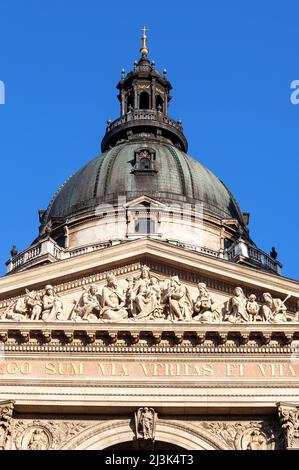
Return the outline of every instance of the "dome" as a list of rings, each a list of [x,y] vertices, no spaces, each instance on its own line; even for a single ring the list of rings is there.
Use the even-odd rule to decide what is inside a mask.
[[[125,197],[127,202],[143,195],[150,197],[168,205],[175,204],[193,204],[204,203],[203,211],[222,219],[236,219],[244,226],[242,213],[235,199],[223,183],[210,171],[203,165],[172,145],[165,144],[147,140],[135,142],[127,142],[114,147],[90,162],[69,179],[55,195],[42,219],[42,226],[51,220],[60,219],[66,219],[83,212],[91,211],[101,204],[117,204],[119,196]],[[147,150],[154,158],[154,169],[145,171],[136,172],[136,154],[141,150]]]

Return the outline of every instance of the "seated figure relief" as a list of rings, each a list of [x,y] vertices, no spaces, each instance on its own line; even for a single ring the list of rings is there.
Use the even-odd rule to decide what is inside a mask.
[[[192,319],[193,308],[192,301],[189,291],[186,286],[181,283],[178,276],[175,276],[171,278],[165,297],[166,302],[165,302],[168,306],[168,313],[171,321],[182,321],[186,320],[188,321]]]
[[[101,310],[101,306],[100,299],[98,293],[98,287],[92,283],[88,288],[84,288],[84,292],[78,302],[76,302],[73,309],[71,314],[70,319],[76,321],[95,321],[99,318],[99,314]]]
[[[248,299],[246,297],[241,287],[236,287],[234,290],[234,295],[228,303],[227,317],[227,321],[231,323],[237,323],[248,322],[250,318],[247,309],[247,303]]]
[[[273,299],[271,293],[263,293],[263,300],[264,302],[261,308],[263,320],[272,323],[279,323],[287,321],[287,309],[284,303],[291,297],[288,295],[283,302],[280,298],[275,298]]]
[[[119,288],[117,280],[115,275],[111,274],[107,276],[107,283],[103,289],[102,294],[102,309],[100,313],[100,317],[102,320],[115,321],[123,320],[128,318],[128,312],[126,308],[126,297],[123,291]]]
[[[150,274],[150,269],[146,266],[142,266],[140,278],[136,280],[134,287],[131,288],[130,298],[132,302],[132,311],[133,317],[137,320],[144,319],[151,319],[158,314],[160,297],[161,297],[159,284],[157,279],[155,280]]]
[[[54,288],[50,285],[45,286],[45,293],[43,297],[42,304],[42,311],[41,313],[43,321],[48,322],[55,320],[62,320],[61,316],[63,311],[63,304],[61,299],[56,294]]]
[[[40,321],[49,322],[62,321],[85,322],[117,322],[121,321],[194,322],[209,324],[226,322],[234,324],[259,322],[274,323],[280,323],[290,321],[299,322],[299,313],[287,312],[286,301],[290,298],[290,294],[283,301],[279,298],[273,298],[270,293],[263,293],[261,302],[257,302],[256,294],[252,294],[247,297],[241,287],[236,287],[231,297],[228,301],[220,303],[209,291],[206,284],[201,281],[197,286],[198,292],[197,297],[191,295],[189,289],[177,276],[164,280],[152,274],[147,266],[142,266],[140,276],[130,277],[119,281],[113,273],[107,275],[107,280],[101,291],[95,283],[85,287],[78,300],[74,301],[70,298],[62,299],[56,292],[53,286],[47,285],[43,291],[39,292],[27,290],[24,296],[13,301],[0,315],[0,321]],[[190,287],[192,293],[195,287]]]
[[[199,321],[203,323],[208,323],[221,322],[221,313],[218,305],[209,292],[205,283],[199,283],[198,288],[199,294],[195,302],[194,307],[194,311],[193,320]]]
[[[1,317],[2,320],[8,320],[19,321],[34,320],[53,321],[62,319],[63,307],[63,303],[59,296],[55,292],[53,286],[47,285],[43,294],[33,291],[31,292],[26,289],[26,294],[23,298],[18,299],[11,304]]]

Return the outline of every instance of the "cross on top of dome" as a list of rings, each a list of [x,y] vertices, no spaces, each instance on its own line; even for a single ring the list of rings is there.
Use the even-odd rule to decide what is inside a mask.
[[[149,50],[147,46],[147,37],[146,33],[149,31],[144,25],[144,28],[140,30],[143,32],[142,39],[142,48],[140,50],[142,57],[147,57],[149,52]]]

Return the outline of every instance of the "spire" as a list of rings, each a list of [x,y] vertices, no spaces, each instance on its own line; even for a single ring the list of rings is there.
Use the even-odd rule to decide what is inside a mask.
[[[145,27],[141,30],[143,33],[141,40],[142,38],[142,48],[140,50],[141,53],[143,58],[147,58],[149,51],[149,50],[147,46],[147,36],[146,34],[149,30],[144,26]]]

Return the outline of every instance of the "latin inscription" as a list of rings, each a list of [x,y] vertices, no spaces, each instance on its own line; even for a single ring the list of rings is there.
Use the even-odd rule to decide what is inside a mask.
[[[287,362],[267,363],[237,361],[233,362],[173,361],[161,361],[157,362],[145,361],[99,361],[95,360],[49,361],[44,360],[40,361],[31,360],[25,361],[9,360],[0,362],[0,379],[7,378],[66,378],[70,377],[111,379],[115,378],[132,379],[166,380],[172,378],[179,380],[188,380],[188,378],[196,380],[225,380],[229,381],[238,380],[252,380],[265,381],[271,379],[278,379],[299,380],[299,364]]]

